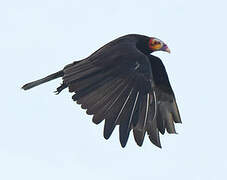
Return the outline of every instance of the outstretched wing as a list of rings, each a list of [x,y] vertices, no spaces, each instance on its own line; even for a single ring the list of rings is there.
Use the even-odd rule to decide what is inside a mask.
[[[78,63],[74,63],[65,67],[63,80],[64,86],[68,86],[70,92],[75,92],[72,98],[85,109],[87,109],[87,114],[93,115],[93,122],[97,124],[105,120],[104,131],[104,136],[107,140],[111,135],[116,125],[119,125],[120,141],[123,148],[126,145],[129,135],[131,129],[134,129],[134,136],[138,145],[142,145],[145,132],[149,129],[155,114],[156,108],[155,101],[155,97],[153,89],[153,78],[149,58],[137,49],[136,46],[127,41],[120,44],[99,50],[88,58]]]
[[[164,134],[166,129],[168,133],[176,133],[174,123],[181,123],[181,120],[173,90],[172,90],[165,67],[160,59],[154,56],[150,55],[149,57],[152,69],[153,74],[153,78],[155,85],[154,89],[156,94],[157,100],[157,114],[155,119],[152,123],[154,124],[150,126],[151,128],[148,132],[149,137],[152,142],[156,145],[160,147],[161,147],[160,141],[159,138],[159,133]]]

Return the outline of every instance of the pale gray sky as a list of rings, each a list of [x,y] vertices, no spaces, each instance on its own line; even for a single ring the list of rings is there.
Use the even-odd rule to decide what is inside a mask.
[[[226,113],[226,94],[227,90],[226,79],[227,75],[226,36],[227,29],[226,20],[227,14],[226,10],[227,4],[224,0],[213,1],[209,0],[168,0],[124,0],[105,1],[71,0],[41,0],[37,1],[19,0],[1,1],[0,12],[0,70],[1,83],[0,104],[1,108],[0,131],[0,180],[53,180],[95,179],[104,180],[129,179],[133,180],[145,178],[163,180],[169,179],[180,180],[209,180],[226,179],[227,159],[226,129],[227,125]],[[26,82],[37,79],[59,70],[65,65],[73,61],[86,57],[98,48],[113,39],[129,33],[137,33],[157,37],[167,43],[173,54],[160,52],[154,53],[161,58],[166,66],[172,86],[175,92],[183,123],[177,126],[178,135],[161,135],[162,149],[156,147],[150,143],[147,137],[142,148],[138,147],[131,136],[125,149],[121,148],[118,138],[118,127],[110,138],[107,142],[103,137],[103,124],[96,126],[91,121],[91,116],[86,115],[85,111],[73,102],[67,90],[56,96],[52,93],[61,82],[60,78],[56,80],[27,92],[22,91],[20,87]]]

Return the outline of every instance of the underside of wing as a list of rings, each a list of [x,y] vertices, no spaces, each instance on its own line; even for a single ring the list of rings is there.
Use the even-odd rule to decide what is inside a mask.
[[[150,131],[148,131],[149,137],[150,139],[154,144],[158,142],[155,137],[155,136],[159,136],[159,132],[161,132],[161,134],[165,134],[165,130],[169,133],[176,133],[175,127],[174,123],[181,123],[181,120],[174,93],[171,87],[166,70],[161,60],[158,58],[154,56],[150,56],[150,60],[152,69],[155,86],[154,90],[156,95],[157,101],[157,112],[156,116],[155,121],[151,122],[154,124],[151,127]]]

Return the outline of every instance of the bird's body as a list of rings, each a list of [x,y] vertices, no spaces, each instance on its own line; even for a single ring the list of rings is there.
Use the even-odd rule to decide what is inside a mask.
[[[121,37],[107,44],[88,57],[80,61],[76,61],[66,66],[60,71],[40,80],[29,83],[22,87],[24,90],[29,89],[40,84],[59,77],[63,77],[63,82],[61,86],[57,88],[57,93],[68,87],[70,92],[74,92],[73,99],[85,109],[87,109],[87,114],[93,115],[93,122],[97,124],[105,120],[104,131],[104,136],[107,140],[111,135],[116,125],[119,125],[120,141],[123,148],[126,145],[130,131],[133,129],[134,139],[140,147],[143,142],[146,131],[152,143],[161,148],[159,136],[159,132],[164,133],[166,128],[168,133],[175,133],[174,123],[180,123],[181,121],[173,91],[170,85],[166,71],[164,66],[160,59],[149,54],[157,50],[169,51],[168,47],[163,43],[157,39],[145,36],[132,34]]]

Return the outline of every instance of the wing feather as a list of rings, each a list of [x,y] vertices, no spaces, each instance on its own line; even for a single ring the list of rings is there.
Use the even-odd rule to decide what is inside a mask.
[[[134,138],[136,142],[139,146],[142,146],[146,130],[145,127],[146,129],[146,122],[147,118],[148,108],[147,106],[149,105],[147,101],[148,97],[148,94],[144,95],[143,95],[140,100],[139,109],[139,117],[138,121],[136,125],[133,129]]]

